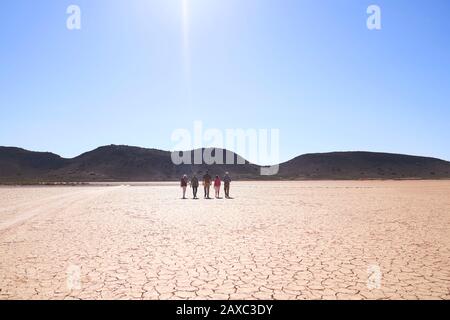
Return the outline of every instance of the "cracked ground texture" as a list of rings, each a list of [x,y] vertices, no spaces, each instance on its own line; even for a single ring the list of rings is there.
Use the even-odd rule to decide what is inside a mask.
[[[238,182],[231,185],[232,200],[180,200],[180,187],[170,183],[129,186],[32,187],[0,187],[0,299],[450,299],[450,181],[421,181],[385,182],[353,181],[348,182]],[[379,270],[377,281],[373,282],[369,270]]]

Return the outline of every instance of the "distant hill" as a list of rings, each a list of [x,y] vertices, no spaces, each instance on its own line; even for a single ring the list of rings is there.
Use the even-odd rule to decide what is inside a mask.
[[[319,180],[328,179],[336,180],[349,179],[446,179],[450,178],[450,162],[434,158],[414,156],[398,154],[365,152],[333,152],[329,153],[308,154],[302,155],[280,165],[280,176],[287,178],[298,179],[315,179]]]
[[[30,179],[34,179],[47,177],[49,173],[64,167],[69,163],[69,160],[61,158],[61,157],[52,153],[33,152],[22,149],[10,147],[0,147],[0,182],[16,182],[29,181]]]
[[[279,175],[271,176],[260,176],[260,166],[248,162],[235,153],[220,149],[203,149],[215,156],[217,152],[223,152],[224,163],[227,156],[233,157],[235,164],[238,159],[244,164],[227,165],[217,164],[208,165],[207,163],[174,165],[172,161],[170,152],[153,149],[149,149],[127,146],[110,145],[98,148],[71,159],[66,159],[52,153],[34,152],[12,147],[0,147],[0,183],[8,184],[12,183],[69,182],[155,181],[167,181],[178,180],[183,173],[190,175],[195,172],[201,174],[209,170],[211,174],[222,174],[227,170],[236,179],[310,180],[375,179],[450,179],[450,162],[433,158],[383,153],[361,152],[338,152],[318,154],[308,154],[297,157],[280,165]],[[193,158],[194,151],[186,151]]]

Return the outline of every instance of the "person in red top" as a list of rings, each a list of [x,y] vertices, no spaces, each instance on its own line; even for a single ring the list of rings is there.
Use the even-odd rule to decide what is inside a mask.
[[[221,184],[221,180],[220,180],[219,176],[216,175],[214,182],[215,193],[215,197],[218,198],[219,198],[220,188]]]
[[[181,178],[180,185],[181,187],[183,192],[183,196],[182,199],[186,199],[185,194],[186,196],[186,191],[188,182],[187,175],[185,175]]]

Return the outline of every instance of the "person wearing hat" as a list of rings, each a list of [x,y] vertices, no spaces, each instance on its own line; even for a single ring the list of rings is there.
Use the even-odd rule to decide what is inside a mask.
[[[229,175],[229,172],[225,172],[225,175],[223,179],[225,196],[228,200],[230,198],[229,194],[230,188],[231,179]]]
[[[186,199],[185,194],[186,196],[186,190],[188,181],[187,176],[186,174],[181,178],[180,185],[182,189],[183,195],[182,199]]]

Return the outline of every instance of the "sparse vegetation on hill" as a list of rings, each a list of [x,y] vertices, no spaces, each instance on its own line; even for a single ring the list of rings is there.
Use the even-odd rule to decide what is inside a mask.
[[[450,179],[450,163],[446,161],[432,158],[396,154],[363,152],[338,152],[302,155],[280,165],[279,173],[274,176],[260,176],[260,166],[245,161],[245,164],[186,164],[176,165],[172,163],[171,152],[137,147],[112,145],[98,148],[71,159],[66,159],[52,153],[34,152],[12,147],[0,147],[0,183],[7,184],[15,183],[24,184],[33,184],[57,182],[67,182],[158,181],[178,180],[182,174],[203,173],[207,170],[214,174],[221,174],[226,171],[230,172],[235,179],[249,180],[253,179],[276,180],[330,180],[371,179]],[[236,163],[239,156],[232,153]]]

